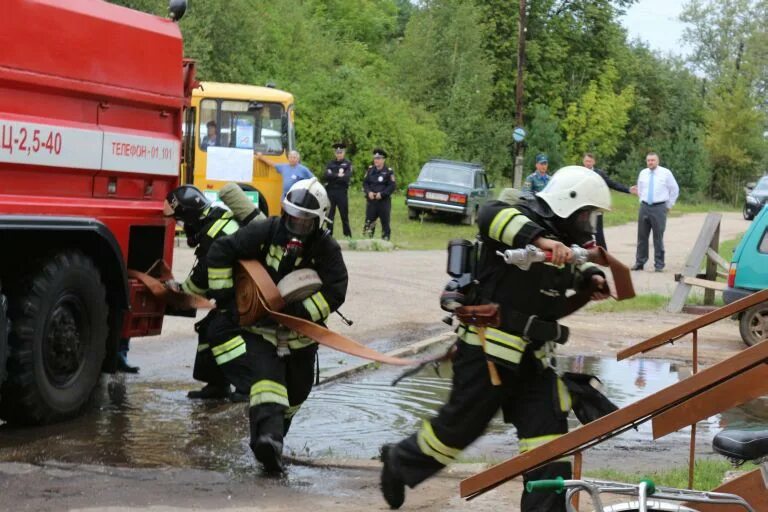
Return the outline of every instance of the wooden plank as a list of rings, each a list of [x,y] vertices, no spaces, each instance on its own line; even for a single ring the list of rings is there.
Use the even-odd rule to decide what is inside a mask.
[[[714,492],[735,494],[743,498],[757,511],[768,511],[768,491],[760,470],[756,469],[725,483],[713,490]],[[683,503],[687,506],[695,509],[701,512],[744,512],[744,508],[740,506],[730,505],[710,505],[698,503]]]
[[[768,361],[768,343],[761,343],[748,348],[721,362],[649,396],[590,423],[532,450],[528,451],[462,481],[460,485],[460,497],[475,497],[519,475],[617,435],[629,427],[643,422],[737,375]]]
[[[706,251],[707,256],[706,261],[706,278],[708,281],[715,282],[717,275],[717,263],[710,255],[710,251],[715,253],[719,248],[720,226],[718,222],[718,226],[711,240],[709,247]],[[714,304],[714,289],[705,287],[704,302],[705,305],[710,305]]]
[[[681,274],[687,277],[695,277],[698,272],[706,253],[707,248],[710,244],[715,233],[719,226],[722,216],[721,214],[710,212],[705,219],[704,223],[697,239],[687,259]],[[684,304],[690,291],[690,285],[683,283],[679,283],[676,288],[670,301],[667,307],[667,311],[675,313],[681,311]]]
[[[716,251],[711,248],[707,248],[707,256],[712,260],[719,266],[725,270],[726,275],[730,268],[730,263],[721,256]]]
[[[768,289],[764,289],[734,302],[719,308],[712,312],[693,319],[690,321],[677,326],[644,341],[624,349],[617,354],[617,360],[622,360],[636,354],[646,352],[676,340],[690,333],[695,330],[711,324],[717,321],[727,318],[752,306],[768,300]]]
[[[653,438],[657,439],[728,409],[741,405],[750,400],[758,398],[768,393],[768,365],[763,364],[755,367],[716,386],[688,400],[682,404],[666,411],[653,418],[652,423]]]
[[[727,284],[722,282],[712,281],[707,279],[703,279],[692,277],[682,277],[681,281],[687,284],[694,286],[702,287],[710,290],[723,291],[727,288]]]

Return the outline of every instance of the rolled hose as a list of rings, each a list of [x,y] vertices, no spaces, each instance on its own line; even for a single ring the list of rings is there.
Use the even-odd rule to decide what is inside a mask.
[[[527,492],[551,492],[562,493],[565,488],[565,482],[562,477],[558,477],[554,479],[536,480],[527,482],[525,487]]]
[[[231,210],[236,220],[243,222],[248,219],[257,208],[249,198],[245,194],[238,184],[234,183],[228,183],[219,190],[219,197],[224,204]],[[262,212],[259,212],[253,220],[262,219],[266,218]]]

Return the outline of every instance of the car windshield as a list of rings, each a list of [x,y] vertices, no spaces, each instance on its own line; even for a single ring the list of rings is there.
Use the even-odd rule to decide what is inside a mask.
[[[421,170],[418,180],[421,181],[455,185],[465,187],[473,187],[473,173],[469,169],[437,164],[431,164],[427,163]]]
[[[768,177],[763,177],[757,184],[754,189],[754,191],[759,192],[768,192]]]

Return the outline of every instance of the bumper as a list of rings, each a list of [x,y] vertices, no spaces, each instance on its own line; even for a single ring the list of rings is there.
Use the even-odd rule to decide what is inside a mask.
[[[756,291],[742,288],[735,288],[727,287],[723,292],[723,299],[725,304],[729,304],[750,295]]]
[[[752,204],[747,202],[746,204],[745,202],[745,209],[750,216],[755,217],[759,214],[764,205],[765,204]]]
[[[406,204],[408,207],[430,211],[438,211],[466,215],[466,206],[453,205],[425,200],[410,199],[406,199]]]

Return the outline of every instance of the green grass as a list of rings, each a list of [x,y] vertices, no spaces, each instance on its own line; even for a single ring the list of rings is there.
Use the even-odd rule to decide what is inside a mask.
[[[414,250],[445,249],[449,240],[455,238],[472,239],[476,233],[476,227],[463,225],[453,218],[445,216],[424,215],[418,220],[408,220],[404,192],[399,192],[392,197],[391,240],[399,249]],[[605,227],[637,222],[638,198],[633,195],[612,192],[613,208],[604,217]],[[353,238],[361,238],[365,215],[365,200],[361,191],[349,190],[350,221]],[[670,213],[671,216],[677,216],[687,213],[717,211],[736,211],[733,206],[712,202],[682,203],[677,204]],[[335,231],[336,236],[341,236],[340,220],[337,213]],[[381,225],[377,222],[376,237],[381,237]],[[500,184],[494,191],[496,195],[503,189]]]
[[[663,309],[669,300],[669,297],[663,295],[652,293],[647,294],[640,294],[631,299],[620,301],[610,299],[603,301],[590,303],[585,310],[594,313],[611,313],[645,311],[653,311]]]
[[[658,486],[681,488],[687,488],[688,482],[688,470],[687,466],[645,473],[635,472],[624,472],[615,470],[605,469],[585,472],[585,477],[631,483],[638,483],[645,478],[649,478]],[[725,460],[717,459],[702,459],[695,462],[694,488],[698,490],[710,491],[720,485],[726,472],[734,469],[732,465]],[[751,464],[745,464],[740,470],[750,471],[757,466]]]

